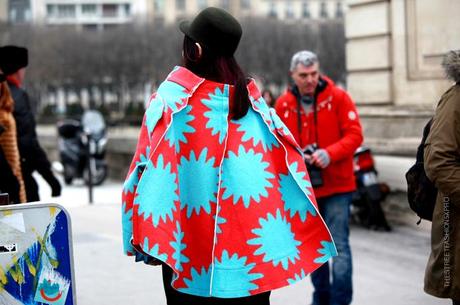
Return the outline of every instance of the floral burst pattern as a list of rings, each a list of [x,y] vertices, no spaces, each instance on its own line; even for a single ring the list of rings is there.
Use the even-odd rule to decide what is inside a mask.
[[[205,148],[197,158],[194,151],[192,151],[188,159],[183,156],[180,161],[179,168],[179,185],[181,192],[181,209],[187,209],[187,216],[189,219],[194,212],[198,215],[202,211],[209,214],[211,210],[211,202],[217,202],[216,191],[218,183],[218,174],[219,168],[214,167],[214,157],[208,159],[208,149]]]
[[[241,145],[236,153],[230,151],[227,158],[225,158],[223,166],[222,185],[225,190],[223,194],[223,199],[233,197],[233,203],[236,204],[241,198],[246,209],[248,208],[251,202],[260,202],[260,197],[267,197],[268,193],[267,189],[273,187],[273,185],[270,181],[270,179],[275,177],[269,170],[268,172],[269,163],[262,160],[264,154],[257,153],[252,149],[246,151],[244,147]]]
[[[182,264],[188,263],[190,261],[188,257],[183,254],[183,252],[187,246],[183,241],[184,237],[184,233],[181,229],[180,224],[179,222],[176,222],[176,229],[177,229],[174,233],[174,241],[170,242],[170,244],[173,248],[174,249],[174,253],[172,257],[176,262],[174,266],[177,270],[182,271],[183,269]]]
[[[260,246],[254,253],[254,255],[264,255],[263,261],[267,262],[271,261],[276,267],[280,262],[284,270],[288,269],[289,263],[295,264],[296,260],[299,260],[299,251],[298,246],[302,243],[295,239],[295,235],[292,231],[291,224],[287,222],[286,218],[281,216],[280,210],[277,210],[276,215],[268,214],[266,218],[262,218],[258,221],[261,226],[251,231],[258,237],[247,241],[249,245]]]
[[[309,188],[311,187],[311,183],[306,178],[306,172],[298,171],[296,162],[291,164],[289,168],[290,170],[287,175],[281,174],[279,175],[280,181],[280,186],[279,190],[282,195],[282,199],[284,203],[284,207],[285,211],[289,211],[291,217],[294,217],[296,214],[300,216],[301,221],[303,222],[307,219],[307,215],[309,212],[312,216],[316,216],[316,210],[313,204],[305,194],[311,195]]]
[[[127,255],[136,255],[137,248],[172,267],[174,271],[172,286],[185,293],[204,297],[237,298],[272,290],[298,281],[337,254],[331,237],[314,204],[315,200],[301,153],[292,135],[273,109],[269,109],[252,80],[248,85],[250,103],[247,114],[235,120],[229,110],[235,90],[233,86],[205,80],[184,68],[176,67],[153,96],[145,115],[136,151],[122,191],[122,210],[123,244]]]
[[[230,255],[228,251],[224,250],[220,259],[216,259],[215,264],[215,277],[222,277],[223,281],[216,281],[216,285],[213,286],[213,290],[222,291],[229,290],[240,291],[240,295],[250,295],[250,292],[258,288],[254,281],[263,277],[263,274],[259,273],[254,273],[253,270],[255,263],[247,263],[247,257],[239,257],[237,253]]]
[[[265,124],[261,116],[251,109],[249,109],[247,115],[240,119],[233,122],[239,126],[237,130],[244,133],[242,140],[244,142],[252,140],[254,145],[255,146],[261,144],[264,150],[265,151],[270,150],[271,152],[273,146],[280,147],[275,137],[271,133]]]
[[[211,135],[219,135],[219,143],[222,143],[227,133],[227,120],[228,112],[229,88],[227,84],[222,91],[218,86],[213,93],[209,94],[209,99],[203,99],[202,102],[205,106],[211,109],[203,114],[208,120],[205,127],[211,129]]]
[[[186,134],[195,132],[195,128],[192,127],[189,123],[194,120],[194,116],[190,114],[191,110],[192,110],[191,106],[187,106],[187,107],[176,114],[174,118],[174,124],[172,124],[165,136],[165,139],[168,140],[171,146],[175,147],[176,152],[180,150],[179,143],[187,143],[187,139]]]
[[[160,219],[164,222],[173,218],[173,212],[176,211],[175,201],[179,199],[177,192],[178,187],[176,181],[176,174],[172,172],[171,165],[170,163],[165,164],[163,155],[160,155],[155,165],[150,161],[148,162],[143,174],[143,178],[139,183],[137,190],[137,195],[133,202],[139,206],[138,211],[139,215],[143,215],[145,219],[152,217],[153,225],[158,226]],[[148,181],[160,181],[163,183],[155,183],[146,185]],[[141,204],[144,202],[149,202],[149,204]],[[156,195],[161,194],[161,199]]]

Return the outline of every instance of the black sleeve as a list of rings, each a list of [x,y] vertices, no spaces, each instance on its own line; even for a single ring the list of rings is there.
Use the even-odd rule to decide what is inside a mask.
[[[39,143],[36,132],[36,122],[30,106],[30,101],[29,97],[25,91],[18,88],[11,89],[15,103],[14,118],[15,116],[18,138],[18,145],[22,161],[25,167],[30,171],[37,170],[40,174],[50,169],[51,165],[44,151]]]

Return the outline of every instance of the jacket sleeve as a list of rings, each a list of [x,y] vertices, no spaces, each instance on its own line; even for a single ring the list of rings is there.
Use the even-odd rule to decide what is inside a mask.
[[[460,97],[458,94],[456,98],[451,96],[445,100],[442,100],[437,109],[429,135],[425,144],[424,157],[424,164],[426,173],[428,177],[442,193],[444,195],[449,197],[455,204],[460,204],[460,109]]]
[[[52,196],[59,196],[61,192],[61,186],[59,182],[55,176],[52,171],[51,164],[45,152],[41,146],[39,142],[36,133],[35,135],[30,137],[30,142],[26,144],[27,148],[21,150],[21,157],[23,157],[27,167],[30,169],[35,169],[39,173],[52,189]],[[34,132],[35,130],[35,121],[34,123]]]
[[[361,144],[363,140],[362,129],[357,111],[355,106],[348,94],[344,91],[340,90],[339,97],[337,104],[337,113],[341,135],[341,139],[337,142],[325,148],[333,163],[349,157],[353,155],[355,151]]]
[[[14,93],[15,108],[14,113],[16,124],[16,128],[18,136],[18,147],[25,166],[30,171],[37,170],[42,175],[47,175],[51,168],[51,164],[45,152],[39,143],[36,131],[36,123],[30,104],[30,100],[28,94],[22,90],[17,89],[11,92]]]
[[[145,113],[139,135],[135,153],[129,168],[128,174],[123,186],[122,199],[122,218],[123,240],[124,252],[128,255],[135,255],[136,252],[131,242],[133,235],[133,210],[134,200],[138,184],[144,169],[147,165],[150,153],[150,135],[162,115],[163,110],[162,101],[153,97]]]
[[[30,99],[28,95],[24,90],[16,88],[17,89],[12,90],[15,107],[14,113],[16,124],[16,129],[18,136],[18,144],[21,160],[21,165],[24,172],[32,172],[36,170],[50,186],[52,190],[52,195],[56,196],[60,195],[61,189],[61,185],[52,172],[51,168],[51,164],[45,152],[39,142],[36,131],[36,124],[33,112],[30,103]]]

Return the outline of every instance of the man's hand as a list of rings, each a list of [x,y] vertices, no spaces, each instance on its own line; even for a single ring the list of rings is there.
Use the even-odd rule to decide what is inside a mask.
[[[312,163],[323,169],[329,166],[330,162],[330,157],[326,150],[324,149],[318,149],[311,155],[311,159]]]

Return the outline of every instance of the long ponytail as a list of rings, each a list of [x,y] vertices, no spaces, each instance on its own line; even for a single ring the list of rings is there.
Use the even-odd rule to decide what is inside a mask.
[[[202,56],[198,58],[197,46],[195,45],[195,41],[186,35],[184,38],[183,49],[184,54],[183,58],[185,67],[199,76],[209,80],[224,83],[231,84],[235,87],[233,99],[230,103],[230,115],[232,119],[236,120],[245,116],[249,108],[250,103],[248,90],[247,89],[247,78],[233,56],[229,56],[217,55],[209,49],[203,48],[202,52]]]

